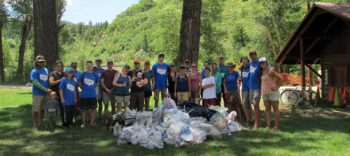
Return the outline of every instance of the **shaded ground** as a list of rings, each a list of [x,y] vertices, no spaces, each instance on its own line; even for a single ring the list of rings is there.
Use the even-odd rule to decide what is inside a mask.
[[[234,133],[230,136],[227,136],[220,140],[207,139],[203,144],[195,145],[188,147],[176,148],[167,144],[164,149],[158,150],[150,150],[131,145],[124,145],[118,146],[115,137],[111,134],[96,127],[63,129],[58,129],[54,132],[49,132],[44,129],[40,130],[33,130],[31,127],[31,95],[29,89],[0,89],[1,98],[0,103],[0,155],[219,155],[315,155],[347,155],[350,151],[350,110],[327,108],[297,108],[293,111],[287,107],[282,108],[282,121],[281,131],[274,131],[263,128],[257,131],[245,131]]]

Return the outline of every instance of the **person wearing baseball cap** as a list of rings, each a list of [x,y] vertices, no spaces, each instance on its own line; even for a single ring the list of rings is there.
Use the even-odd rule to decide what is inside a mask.
[[[177,73],[175,64],[174,63],[170,63],[169,68],[169,73],[167,77],[168,83],[168,90],[171,100],[172,98],[175,102],[176,104],[177,102],[177,98],[175,98],[175,85],[176,77],[178,73]]]
[[[191,65],[190,60],[186,59],[185,62],[186,73],[190,73],[191,71]]]
[[[99,118],[101,121],[102,117],[102,106],[103,108],[102,104],[103,100],[102,95],[102,86],[101,83],[98,87],[98,92],[97,96],[98,100],[97,99],[98,103],[98,112]],[[98,58],[95,59],[95,64],[97,65],[93,68],[96,68],[96,70],[94,70],[98,75],[100,78],[102,74],[105,70],[101,67],[102,63],[102,59],[98,57]]]
[[[134,69],[130,71],[132,73],[131,78],[137,77],[136,76],[136,75],[138,71],[142,71],[140,61],[139,59],[136,59],[133,61],[134,65]]]
[[[143,72],[146,77],[147,77],[148,82],[145,86],[144,90],[145,98],[145,110],[148,111],[150,110],[149,106],[150,100],[151,95],[152,97],[152,86],[151,82],[154,76],[154,75],[150,68],[151,68],[150,60],[149,62],[148,60],[144,62],[144,68]]]
[[[255,121],[253,129],[254,130],[258,129],[260,126],[260,107],[259,105],[261,97],[261,71],[260,64],[257,55],[258,54],[254,51],[250,51],[249,54],[250,59],[251,59],[250,63],[249,78],[249,96],[251,104],[254,106]]]
[[[48,70],[45,66],[46,61],[44,56],[40,55],[37,55],[35,59],[35,67],[31,72],[30,76],[30,80],[33,85],[32,86],[32,96],[33,100],[32,107],[32,116],[33,128],[37,128],[41,126],[42,120],[42,118],[44,114],[45,105],[48,100],[48,95],[51,91],[51,89],[49,89],[49,74]]]
[[[249,74],[250,68],[249,61],[248,57],[244,56],[240,58],[241,68],[240,66],[241,83],[241,89],[242,101],[243,109],[245,114],[246,120],[246,124],[248,128],[252,123],[252,110],[251,103],[249,97]]]
[[[177,98],[179,105],[181,102],[188,101],[191,97],[191,82],[186,73],[185,68],[186,68],[185,65],[180,65],[179,69],[179,73],[176,77],[175,82],[175,88],[174,86],[175,92],[175,97]]]
[[[62,102],[60,108],[63,114],[63,122],[62,120],[63,127],[67,127],[68,128],[73,124],[73,120],[74,106],[77,102],[77,96],[78,89],[77,91],[78,84],[74,79],[74,72],[75,72],[73,68],[69,67],[66,71],[65,76],[64,80],[63,78],[59,85],[59,92],[60,98]]]
[[[230,112],[234,110],[237,112],[238,121],[241,122],[242,120],[242,118],[240,108],[241,102],[238,90],[238,82],[240,79],[239,73],[234,69],[236,65],[232,63],[227,63],[228,71],[224,76],[224,82],[223,80],[224,88],[224,93],[226,97],[226,105],[228,108],[228,112]]]
[[[271,115],[272,117],[271,111],[271,107],[273,108],[275,117],[274,124],[275,122],[273,129],[278,129],[280,125],[280,120],[279,101],[280,97],[279,90],[279,82],[283,81],[283,77],[276,71],[275,71],[273,67],[269,66],[268,67],[268,62],[266,58],[263,57],[259,59],[260,66],[262,70],[261,81],[261,89],[262,99],[263,99],[266,110],[265,109],[266,117],[267,128],[272,128],[271,121]]]
[[[158,62],[152,66],[152,70],[154,74],[154,78],[152,80],[152,88],[154,91],[155,108],[156,107],[158,107],[159,99],[159,94],[160,92],[162,96],[162,100],[165,96],[165,95],[167,88],[167,82],[168,70],[169,66],[168,65],[164,63],[164,59],[165,55],[163,54],[159,54],[158,57]]]
[[[115,99],[113,93],[113,88],[114,88],[113,84],[113,80],[116,74],[118,74],[118,71],[113,68],[114,66],[113,60],[109,59],[108,61],[107,59],[107,70],[104,71],[101,76],[101,77],[102,97],[104,105],[104,112],[105,116],[109,114],[108,110],[109,104],[110,102],[112,109],[112,114],[114,114],[116,110],[115,105]]]

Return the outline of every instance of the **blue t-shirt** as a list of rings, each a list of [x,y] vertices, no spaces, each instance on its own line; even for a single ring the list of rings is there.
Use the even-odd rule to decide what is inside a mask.
[[[167,87],[167,81],[168,69],[168,65],[164,63],[160,64],[161,63],[157,63],[153,65],[152,70],[154,74],[155,82],[155,89],[166,89]]]
[[[77,85],[76,81],[73,80],[75,79],[66,78],[64,79],[60,82],[59,89],[62,89],[65,103],[64,104],[65,106],[69,106],[74,105],[75,93],[76,95],[77,89]]]
[[[203,80],[206,76],[205,75],[205,68],[203,68],[201,72],[201,76]]]
[[[48,82],[49,77],[49,73],[47,68],[34,68],[31,72],[30,79],[31,81],[36,80],[43,86],[46,88],[50,87],[49,86],[49,80]],[[35,96],[46,96],[47,94],[48,93],[44,91],[39,89],[39,88],[34,85],[32,87],[32,94]]]
[[[81,78],[79,77],[83,74],[79,71],[77,69],[74,73],[74,77],[76,80],[77,81]]]
[[[81,84],[82,91],[81,93],[81,97],[84,98],[95,98],[96,96],[96,89],[95,91],[96,86],[99,82],[99,75],[94,72],[85,72],[80,76],[79,81]]]
[[[242,91],[248,91],[249,89],[249,76],[250,66],[248,65],[244,67],[243,68],[241,72],[242,82]]]
[[[105,70],[102,68],[102,67],[98,67],[98,69],[96,73],[97,73],[100,78],[102,74]]]
[[[260,64],[257,59],[257,61],[252,61],[250,62],[249,77],[249,89],[252,90],[260,90],[261,84],[261,69]]]
[[[233,71],[235,72],[229,73],[229,72],[224,75],[224,77],[226,81],[225,83],[227,91],[236,91],[238,90],[238,86],[237,82],[239,77],[239,73],[237,71]]]

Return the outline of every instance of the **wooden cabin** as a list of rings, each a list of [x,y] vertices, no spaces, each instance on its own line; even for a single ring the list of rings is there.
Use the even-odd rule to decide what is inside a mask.
[[[315,3],[308,12],[299,26],[284,48],[279,54],[275,62],[281,65],[282,64],[300,64],[301,68],[302,83],[305,89],[305,69],[307,68],[322,79],[322,98],[328,98],[330,88],[342,88],[346,87],[349,88],[350,84],[350,77],[349,79],[350,71],[350,3]],[[321,67],[321,74],[312,68],[311,64],[319,64]]]

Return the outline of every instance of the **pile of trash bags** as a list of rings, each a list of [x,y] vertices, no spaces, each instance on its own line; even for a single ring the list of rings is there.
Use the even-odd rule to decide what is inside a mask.
[[[116,123],[113,128],[113,134],[117,136],[119,145],[129,143],[151,149],[157,148],[162,149],[165,143],[172,145],[176,147],[186,146],[194,144],[199,144],[206,140],[207,136],[211,136],[214,138],[221,138],[223,134],[228,134],[241,130],[239,125],[234,121],[237,115],[234,111],[227,114],[227,109],[215,106],[213,107],[205,108],[189,102],[182,103],[177,107],[172,99],[164,99],[163,104],[153,112],[139,112],[127,110],[123,113],[113,115],[113,119]]]

